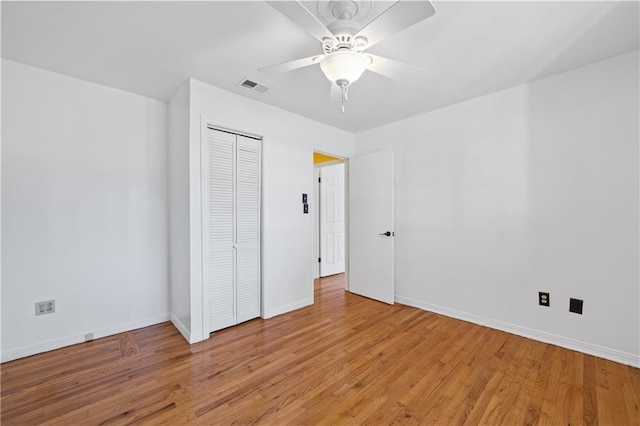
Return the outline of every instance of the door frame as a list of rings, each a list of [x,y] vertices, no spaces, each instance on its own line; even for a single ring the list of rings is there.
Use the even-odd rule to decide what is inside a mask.
[[[347,220],[346,197],[346,191],[348,183],[346,180],[346,159],[339,158],[339,160],[329,161],[317,164],[314,164],[314,198],[317,202],[313,209],[313,231],[314,237],[312,242],[315,247],[316,258],[320,259],[322,255],[322,183],[319,179],[323,176],[322,169],[337,165],[342,165],[343,175],[342,174],[343,182],[342,186],[343,196],[343,203],[342,207],[344,217],[345,233],[345,242],[343,247],[345,258],[345,269],[346,267],[346,224]],[[321,278],[322,270],[322,262],[315,262],[314,271],[314,279]]]
[[[344,194],[345,200],[344,204],[345,224],[345,290],[349,291],[349,241],[348,200],[349,196],[348,192],[349,184],[348,180],[349,158],[338,154],[330,153],[319,149],[311,148],[311,173],[312,183],[311,188],[313,188],[312,209],[313,216],[311,226],[311,239],[312,243],[311,256],[311,277],[310,281],[311,297],[312,304],[315,303],[314,296],[314,289],[315,279],[319,278],[319,264],[318,260],[320,252],[320,190],[318,180],[318,174],[317,170],[325,166],[333,165],[342,162],[344,165]],[[337,158],[340,160],[321,163],[323,166],[316,166],[313,162],[313,153],[315,152]]]

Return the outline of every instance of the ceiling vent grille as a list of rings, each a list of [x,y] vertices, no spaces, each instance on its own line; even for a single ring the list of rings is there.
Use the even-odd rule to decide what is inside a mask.
[[[254,81],[244,78],[238,85],[242,87],[258,93],[262,94],[266,93],[269,89],[269,87]]]

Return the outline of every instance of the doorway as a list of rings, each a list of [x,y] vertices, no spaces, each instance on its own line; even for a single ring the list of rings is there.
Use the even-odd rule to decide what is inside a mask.
[[[392,305],[395,299],[394,244],[395,237],[394,222],[394,158],[392,150],[382,150],[352,156],[347,159],[320,153],[313,153],[322,160],[313,166],[314,186],[313,201],[317,204],[309,209],[313,215],[312,226],[313,242],[312,246],[313,282],[320,278],[322,258],[321,253],[322,169],[326,166],[342,163],[344,167],[342,215],[345,219],[344,248],[334,250],[334,255],[342,250],[345,260],[345,290]],[[311,289],[313,301],[313,285]]]
[[[346,242],[345,174],[345,159],[323,153],[314,152],[314,199],[318,201],[314,205],[314,249],[317,262],[314,271],[314,278],[325,277],[345,272]]]

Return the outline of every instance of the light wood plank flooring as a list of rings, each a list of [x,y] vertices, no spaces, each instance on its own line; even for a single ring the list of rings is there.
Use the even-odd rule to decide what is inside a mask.
[[[315,305],[265,321],[258,319],[218,332],[207,341],[189,346],[170,323],[162,324],[2,364],[1,425],[60,424],[68,425],[93,424],[333,424],[492,424],[617,425],[640,424],[640,370],[587,355],[401,305],[390,306],[344,292],[341,274],[316,282]]]

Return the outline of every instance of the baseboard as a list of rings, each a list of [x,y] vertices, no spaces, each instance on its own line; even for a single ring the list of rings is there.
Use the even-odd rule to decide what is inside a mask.
[[[625,352],[592,344],[587,342],[580,341],[557,335],[528,328],[473,314],[396,295],[394,300],[399,303],[462,320],[525,337],[573,350],[634,367],[640,367],[640,356]]]
[[[204,340],[202,332],[192,333],[186,327],[174,314],[170,314],[170,320],[172,323],[190,345]]]
[[[268,310],[265,312],[264,319],[271,318],[283,314],[305,307],[313,304],[313,298],[306,298],[284,306],[278,307],[274,309]]]
[[[172,313],[170,315],[170,320],[175,327],[185,339],[187,342],[191,343],[190,341],[191,337],[190,333],[185,325]]]
[[[168,313],[158,315],[113,326],[95,330],[87,330],[82,333],[55,339],[40,343],[9,350],[2,352],[0,361],[2,363],[64,347],[85,342],[85,334],[90,333],[94,333],[94,339],[100,338],[149,326],[168,321],[170,317]]]

